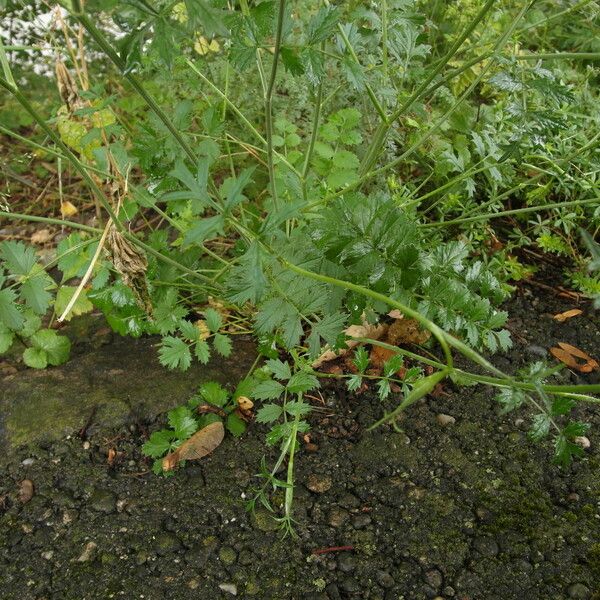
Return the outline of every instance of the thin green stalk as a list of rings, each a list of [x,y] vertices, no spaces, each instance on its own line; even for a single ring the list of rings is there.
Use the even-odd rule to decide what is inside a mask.
[[[41,223],[62,226],[80,230],[90,233],[101,234],[103,230],[75,222],[54,218],[37,216],[19,213],[16,213],[4,211],[0,211],[0,217],[10,219]]]
[[[465,218],[459,218],[448,221],[435,221],[419,225],[424,228],[441,227],[463,224],[480,221],[484,221],[509,216],[535,212],[539,212],[556,208],[562,208],[572,206],[595,204],[600,202],[600,197],[590,198],[590,199],[553,203],[537,206],[533,206],[516,209],[508,210]]]
[[[397,109],[392,113],[386,121],[382,121],[375,133],[366,154],[360,173],[360,175],[366,174],[374,165],[383,146],[388,133],[392,125],[396,121],[417,101],[423,96],[431,83],[458,51],[464,42],[472,33],[477,26],[489,12],[494,4],[495,0],[487,0],[475,17],[462,33],[454,42],[448,52],[423,80],[407,100]]]
[[[453,368],[453,359],[449,347],[451,345],[450,336],[434,323],[415,310],[404,304],[389,297],[359,285],[304,269],[280,257],[278,257],[282,264],[287,268],[299,274],[311,279],[358,293],[384,303],[399,310],[407,316],[416,320],[426,329],[430,331],[440,344],[444,353],[447,366]]]
[[[368,82],[365,82],[365,88],[372,104],[376,111],[379,115],[381,120],[384,124],[388,124],[388,117],[383,107],[377,98],[372,88]],[[362,66],[348,37],[344,29],[340,23],[338,23],[337,28],[344,43],[354,62],[361,67]]]
[[[273,128],[272,101],[278,66],[282,37],[285,12],[285,0],[279,0],[278,6],[277,25],[276,30],[271,72],[264,99],[265,111],[265,121],[267,144],[267,158],[269,178],[273,203],[276,211],[279,205],[277,189],[275,178],[273,140]]]
[[[315,145],[317,139],[321,113],[323,90],[323,81],[322,78],[318,85],[315,100],[315,106],[313,116],[311,135],[308,148],[306,152],[302,170],[302,183],[303,195],[306,202],[307,196],[307,177]]]
[[[288,453],[289,457],[288,461],[286,483],[288,484],[285,489],[284,508],[284,512],[287,526],[289,532],[294,532],[291,526],[292,522],[292,512],[294,492],[294,463],[297,441],[298,428],[300,420],[300,414],[296,412],[290,433],[290,441]],[[302,401],[302,394],[299,394],[298,399]]]
[[[512,387],[528,391],[536,391],[536,386],[531,383],[519,381],[509,376],[494,377],[470,372],[454,367],[453,372],[459,376],[472,382],[505,388]],[[600,384],[560,385],[542,384],[542,388],[545,392],[562,395],[593,403],[600,403],[600,399],[585,395],[589,393],[600,393]],[[382,347],[386,349],[405,356],[422,363],[442,370],[447,366],[440,361],[429,359],[413,352],[381,341],[369,338],[352,338],[356,341],[363,343]]]
[[[119,70],[123,76],[143,99],[165,126],[186,154],[192,163],[196,164],[198,159],[196,155],[182,135],[154,98],[143,86],[141,82],[136,75],[126,69],[126,65],[100,30],[94,24],[79,6],[79,11],[75,7],[72,14],[76,19],[87,31],[96,43]],[[79,4],[78,2],[74,2],[73,5]]]
[[[0,36],[0,64],[2,68],[3,73],[6,80],[12,87],[17,88],[17,85],[13,77],[10,67],[7,55],[6,54],[5,47],[2,42],[2,38]]]
[[[247,129],[266,147],[267,145],[267,141],[258,131],[235,104],[216,86],[195,66],[193,62],[188,59],[185,60],[188,65],[201,79],[211,90],[220,97],[240,120]],[[274,151],[275,156],[300,179],[302,178],[301,173],[282,155]]]
[[[600,60],[600,52],[559,52],[557,53],[531,53],[514,55],[516,59],[522,61],[553,60]]]

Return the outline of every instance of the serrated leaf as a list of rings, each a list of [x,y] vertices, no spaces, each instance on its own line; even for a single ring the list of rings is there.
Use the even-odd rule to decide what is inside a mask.
[[[174,438],[173,432],[165,430],[161,430],[152,433],[150,437],[142,446],[142,453],[147,456],[154,458],[160,458],[169,451],[172,447],[171,443]]]
[[[329,6],[321,8],[317,14],[312,18],[308,25],[307,44],[312,45],[316,44],[330,37],[337,25],[339,18],[339,12],[337,8]]]
[[[276,399],[280,397],[286,389],[279,381],[269,380],[271,379],[260,382],[255,388],[253,394],[254,398],[264,400]]]
[[[257,412],[256,417],[256,421],[259,423],[267,424],[275,421],[280,418],[283,413],[283,410],[281,406],[276,404],[264,404]]]
[[[168,420],[169,424],[173,429],[177,438],[181,440],[189,438],[198,428],[198,423],[194,418],[190,409],[185,406],[180,406],[168,412]]]
[[[246,424],[242,418],[235,413],[231,413],[227,416],[226,423],[226,427],[229,432],[235,437],[239,437],[245,432],[246,428]]]
[[[189,321],[182,319],[179,324],[179,330],[182,335],[187,341],[194,342],[199,341],[200,335],[200,330],[197,325]]]
[[[14,340],[14,335],[12,331],[8,327],[2,323],[0,323],[0,354],[4,353],[11,347]]]
[[[212,308],[208,308],[204,313],[204,317],[207,325],[210,331],[214,333],[218,332],[222,325],[222,318],[219,312]]]
[[[23,360],[25,364],[31,368],[42,369],[46,368],[48,361],[47,353],[43,349],[39,348],[27,348],[23,353]]]
[[[198,340],[194,346],[194,352],[196,357],[201,364],[207,364],[210,358],[210,348],[207,342],[203,340]]]
[[[46,329],[41,329],[28,339],[35,348],[42,350],[46,353],[46,357],[48,364],[55,366],[62,364],[68,360],[70,352],[71,345],[70,341],[67,337],[58,335],[54,330]]]
[[[548,415],[544,413],[541,413],[534,416],[531,427],[529,432],[529,436],[535,441],[539,441],[548,435],[551,425],[551,421]]]
[[[295,393],[306,392],[319,387],[319,381],[314,374],[303,371],[299,371],[290,378],[286,387],[290,392]]]
[[[298,416],[302,416],[307,414],[311,412],[312,408],[309,404],[302,401],[293,401],[291,402],[287,402],[285,406],[285,411],[290,415],[294,417]]]
[[[230,394],[217,382],[206,382],[200,387],[199,392],[200,396],[208,403],[222,408],[226,405]]]
[[[218,333],[213,337],[213,345],[215,350],[220,354],[225,357],[230,356],[232,351],[232,344],[231,340],[228,336]]]
[[[36,263],[36,259],[35,250],[31,247],[27,246],[22,242],[10,240],[0,243],[0,257],[5,263],[9,271],[14,274],[24,276],[28,275]]]
[[[10,329],[16,331],[22,327],[24,319],[21,313],[17,308],[16,301],[16,293],[10,289],[2,289],[0,292],[0,321]]]
[[[283,381],[287,381],[292,376],[290,367],[288,362],[283,362],[278,359],[271,359],[266,362],[267,366],[272,373],[275,378]]]
[[[170,369],[179,369],[183,371],[188,369],[191,363],[191,353],[187,344],[179,338],[171,336],[167,336],[163,338],[158,352],[160,363],[164,366]]]

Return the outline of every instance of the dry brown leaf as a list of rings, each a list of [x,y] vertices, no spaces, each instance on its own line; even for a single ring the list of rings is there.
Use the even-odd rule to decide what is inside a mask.
[[[73,216],[78,213],[78,209],[69,201],[63,201],[60,208],[62,217],[67,218]]]
[[[21,480],[20,488],[18,494],[19,501],[24,504],[30,501],[34,494],[34,486],[32,481],[28,479]]]
[[[378,346],[373,346],[371,350],[369,359],[371,367],[378,370],[382,369],[384,364],[394,356],[396,355],[396,352],[390,349],[384,347]]]
[[[581,350],[569,344],[562,342],[557,343],[561,347],[553,347],[549,350],[552,355],[569,367],[583,373],[589,373],[599,368],[599,365],[597,361]],[[578,361],[577,358],[584,360],[584,363]]]
[[[205,457],[216,449],[220,444],[224,437],[224,428],[221,421],[216,421],[208,425],[196,433],[187,440],[176,450],[164,457],[162,465],[164,471],[169,471],[175,468],[180,461],[185,460],[196,460]]]
[[[567,352],[574,356],[582,359],[588,361],[593,360],[588,354],[574,346],[570,344],[562,342],[558,342],[558,346]]]
[[[343,331],[348,338],[369,338],[377,340],[381,338],[387,329],[387,325],[381,324],[376,324],[372,325],[365,322],[361,325],[352,325]],[[348,354],[349,351],[361,342],[350,339],[346,341],[347,348],[343,349],[338,352],[330,350],[326,350],[312,363],[312,367],[316,369],[325,363]]]
[[[239,407],[242,411],[247,411],[252,409],[254,405],[253,403],[248,397],[244,396],[240,396],[237,398],[237,402]]]
[[[52,232],[48,229],[41,229],[36,231],[31,235],[30,239],[31,243],[35,244],[42,245],[50,241],[53,236]]]
[[[554,315],[553,318],[555,320],[562,323],[576,316],[581,315],[583,311],[579,309],[571,309],[564,312]]]
[[[399,346],[405,344],[415,344],[419,345],[424,343],[431,337],[431,333],[427,330],[422,330],[415,319],[411,319],[401,318],[394,321],[390,326],[387,333],[387,340],[390,344]]]
[[[201,319],[200,319],[195,322],[196,327],[199,329],[200,333],[200,339],[202,340],[206,340],[209,336],[210,338],[211,333],[205,320]]]
[[[145,310],[147,314],[152,314],[153,309],[151,300],[149,295],[146,277],[146,273],[148,266],[147,258],[142,252],[118,231],[116,227],[112,224],[109,230],[107,240],[107,249],[114,266],[117,271],[121,276],[123,281],[133,293],[139,306]]]
[[[552,347],[550,349],[550,353],[561,362],[571,368],[578,369],[579,364],[575,358],[568,352],[562,348]]]

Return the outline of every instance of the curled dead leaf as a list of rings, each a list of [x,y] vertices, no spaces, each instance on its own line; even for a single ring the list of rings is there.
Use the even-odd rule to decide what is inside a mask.
[[[243,411],[251,410],[252,409],[254,405],[253,403],[248,397],[244,396],[238,396],[237,401],[239,408]]]
[[[562,342],[558,342],[558,346],[572,355],[576,357],[580,358],[584,360],[593,360],[588,354],[576,347],[570,344]]]
[[[108,233],[107,242],[107,248],[114,266],[117,271],[121,276],[125,285],[127,285],[133,293],[139,306],[145,310],[148,314],[152,314],[152,305],[149,294],[146,277],[146,273],[148,266],[147,258],[141,251],[119,232],[113,224],[112,224]]]
[[[430,331],[421,329],[418,322],[414,319],[399,318],[395,320],[390,326],[387,333],[387,340],[391,345],[415,344],[419,345],[425,343],[431,336]]]
[[[352,325],[343,331],[348,338],[368,338],[379,340],[387,330],[387,325],[381,324],[369,324],[365,322],[361,325]],[[361,342],[351,339],[346,340],[347,348],[341,350],[337,352],[327,349],[311,364],[315,369],[328,362],[345,355],[353,348]]]
[[[581,315],[583,311],[579,309],[571,309],[564,312],[553,315],[553,319],[561,323],[566,321],[574,317]]]
[[[583,351],[572,345],[564,342],[559,342],[557,347],[553,347],[549,350],[552,355],[568,367],[583,373],[589,373],[599,368],[598,362]],[[580,362],[580,359],[585,362]]]
[[[24,504],[30,501],[34,494],[34,486],[32,481],[28,479],[21,480],[18,496],[19,501]]]
[[[169,471],[175,468],[180,461],[185,460],[196,460],[204,457],[213,452],[220,444],[224,437],[224,428],[221,421],[216,421],[208,425],[196,433],[187,440],[176,450],[164,457],[162,465],[164,471]]]

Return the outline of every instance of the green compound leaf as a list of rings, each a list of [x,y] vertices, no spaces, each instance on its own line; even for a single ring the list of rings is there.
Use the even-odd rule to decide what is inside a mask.
[[[0,292],[0,320],[5,326],[14,331],[18,330],[22,327],[24,319],[21,313],[16,306],[16,293],[10,289],[2,289]]]
[[[189,368],[191,361],[191,353],[187,344],[180,339],[172,336],[168,336],[163,338],[159,352],[159,360],[162,365],[170,369],[179,369],[183,371]]]
[[[45,358],[48,364],[55,366],[65,363],[69,357],[71,346],[70,340],[67,337],[58,335],[54,330],[46,329],[41,329],[34,334],[29,340],[34,348],[45,353]],[[41,355],[33,357],[33,353],[29,353],[30,358],[37,362],[41,362]],[[34,367],[37,368],[43,368],[47,365],[43,367]]]

